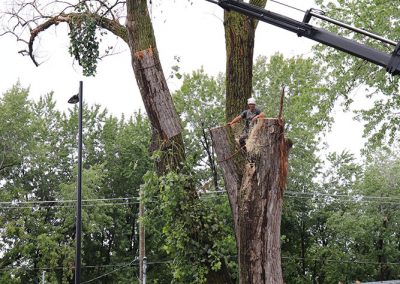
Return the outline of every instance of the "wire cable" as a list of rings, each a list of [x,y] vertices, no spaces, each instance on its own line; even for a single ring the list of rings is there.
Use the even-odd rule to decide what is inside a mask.
[[[289,198],[308,199],[312,199],[315,201],[321,200],[325,198],[332,198],[342,202],[365,203],[375,203],[391,205],[400,205],[400,198],[396,196],[376,196],[335,194],[323,193],[314,191],[312,192],[299,192],[286,190],[284,194],[285,197]],[[57,200],[53,201],[42,201],[0,202],[0,205],[7,205],[5,206],[0,206],[0,210],[3,209],[38,209],[47,207],[56,208],[74,208],[76,205],[55,205],[62,203],[76,203],[76,200]],[[131,201],[134,200],[138,200],[138,197],[133,197],[127,198],[109,198],[89,199],[83,200],[82,206],[86,207],[109,206],[124,206],[141,203],[139,201]],[[216,198],[227,197],[225,190],[220,190],[216,191],[209,191],[200,193],[200,198],[206,200]],[[126,201],[124,202],[116,202],[96,203],[102,201]],[[18,206],[21,205],[26,205],[29,204],[32,206]],[[150,200],[149,202],[156,202]],[[48,204],[50,203],[57,203],[55,204]]]
[[[41,205],[40,207],[33,205],[31,206],[12,206],[0,207],[0,211],[2,209],[39,209],[47,207],[54,208],[74,208],[77,206],[73,205]],[[128,203],[112,203],[92,204],[82,204],[82,207],[87,207],[106,206],[110,206],[127,205],[138,204],[141,202],[130,202]]]
[[[55,203],[74,203],[78,200],[39,200],[35,201],[14,201],[0,202],[0,205],[5,204],[3,205],[8,205],[27,204],[36,204]],[[138,200],[140,198],[138,197],[123,197],[121,198],[110,198],[90,199],[86,199],[81,201],[84,202],[109,201],[118,200],[130,200],[134,199]]]
[[[135,260],[132,260],[131,262],[125,265],[115,269],[107,273],[101,275],[90,280],[83,282],[81,282],[82,284],[87,283],[89,283],[104,277],[113,273],[119,270],[128,266],[129,266],[135,262]]]
[[[299,11],[305,13],[305,11],[301,9],[290,5],[279,1],[274,0],[270,0],[270,1],[286,7]]]

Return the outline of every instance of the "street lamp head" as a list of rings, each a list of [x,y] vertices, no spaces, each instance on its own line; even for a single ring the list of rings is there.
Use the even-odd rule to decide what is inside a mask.
[[[79,102],[79,95],[77,94],[73,96],[68,100],[68,103],[73,104],[75,104]]]

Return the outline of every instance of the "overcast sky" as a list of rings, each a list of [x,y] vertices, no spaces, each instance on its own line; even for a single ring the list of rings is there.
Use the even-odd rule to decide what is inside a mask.
[[[112,45],[116,44],[120,53],[113,56],[104,58],[99,64],[96,78],[83,78],[80,73],[81,69],[68,53],[68,30],[65,24],[61,24],[55,29],[51,29],[42,34],[35,46],[39,56],[38,61],[43,62],[39,67],[35,67],[31,60],[18,54],[16,51],[27,48],[18,44],[12,36],[0,37],[1,48],[0,57],[1,66],[0,70],[0,93],[3,93],[19,80],[24,87],[30,87],[30,97],[34,99],[53,90],[57,105],[61,110],[69,107],[67,103],[68,98],[78,92],[79,80],[83,81],[84,102],[91,104],[97,103],[108,109],[112,114],[130,116],[133,112],[143,108],[140,95],[136,85],[130,61],[130,56],[128,48],[122,40],[111,39]],[[225,71],[225,51],[222,19],[223,11],[219,6],[202,0],[195,0],[192,5],[183,0],[175,1],[166,1],[160,6],[153,5],[151,11],[161,60],[166,76],[171,73],[171,67],[176,64],[174,57],[179,56],[181,60],[179,64],[182,72],[189,73],[203,66],[205,71],[209,74],[215,75]],[[256,33],[255,56],[262,55],[269,56],[279,51],[288,57],[296,55],[306,55],[310,54],[313,42],[305,38],[299,38],[294,34],[261,22]],[[361,129],[352,122],[351,115],[344,115],[338,112],[338,124],[333,128],[334,133],[329,140],[332,150],[340,151],[346,148],[354,152],[358,151],[361,143],[360,139]],[[268,1],[267,9],[301,21],[305,13]],[[280,0],[282,2],[303,10],[311,8],[318,8],[312,0],[295,1],[291,0]],[[180,87],[180,81],[169,79],[169,86],[172,91]],[[353,139],[337,139],[337,132]]]

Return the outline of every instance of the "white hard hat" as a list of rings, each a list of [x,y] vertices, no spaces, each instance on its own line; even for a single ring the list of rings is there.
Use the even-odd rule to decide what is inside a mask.
[[[247,102],[249,104],[256,104],[256,102],[254,98],[249,98]]]

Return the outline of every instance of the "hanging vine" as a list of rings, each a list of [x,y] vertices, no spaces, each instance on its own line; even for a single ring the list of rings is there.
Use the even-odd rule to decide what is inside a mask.
[[[96,28],[97,30],[96,20],[92,17],[88,11],[86,6],[82,3],[76,7],[77,14],[71,17],[71,20],[69,24],[70,28],[70,34],[69,32],[70,42],[69,52],[79,63],[79,64],[83,69],[83,76],[94,76],[96,73],[97,65],[97,61],[99,57],[99,40],[96,35]]]

